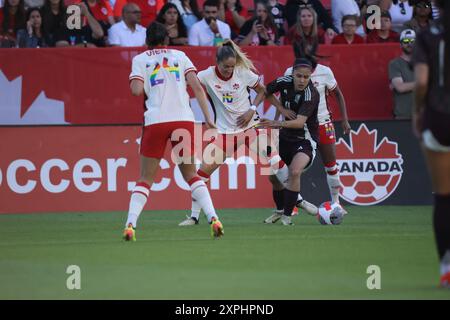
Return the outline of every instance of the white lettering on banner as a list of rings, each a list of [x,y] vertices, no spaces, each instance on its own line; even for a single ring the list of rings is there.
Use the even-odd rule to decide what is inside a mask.
[[[72,170],[68,163],[64,160],[56,158],[52,158],[45,161],[40,168],[36,168],[36,165],[28,159],[17,159],[11,162],[7,168],[5,178],[5,187],[8,186],[13,193],[23,194],[30,193],[35,189],[38,182],[42,185],[43,189],[50,193],[62,193],[68,190],[72,181],[75,187],[80,191],[86,193],[91,193],[99,190],[102,185],[104,177],[100,164],[97,160],[90,158],[84,158],[77,161]],[[211,190],[220,190],[220,168],[227,167],[228,173],[228,189],[233,190],[238,189],[238,169],[240,165],[245,165],[246,189],[256,189],[256,166],[254,160],[248,156],[242,156],[236,159],[232,158],[226,159],[223,166],[219,167],[211,176],[210,181],[210,186]],[[155,192],[167,190],[173,180],[179,188],[187,191],[191,188],[184,179],[178,166],[174,165],[172,175],[166,172],[161,180],[152,184],[151,191]],[[128,161],[126,158],[108,158],[106,161],[106,178],[107,190],[110,192],[117,192],[117,177],[119,168],[126,168]],[[24,169],[28,172],[39,171],[39,181],[34,180],[29,177],[22,174],[20,185],[17,178],[18,171]],[[165,159],[161,159],[159,168],[163,171],[171,168],[171,164]],[[60,178],[56,179],[56,173],[60,174],[66,171],[65,175],[71,175],[72,180]],[[128,182],[127,187],[128,191],[132,191],[135,186],[135,182]],[[0,168],[0,186],[3,179],[2,170]],[[201,166],[197,163],[197,169]]]
[[[108,187],[108,191],[117,191],[117,169],[121,167],[126,167],[127,162],[127,158],[120,158],[118,159],[107,159],[107,173],[108,181],[107,179]]]
[[[94,181],[88,185],[82,180],[87,179],[96,179],[102,177],[102,172],[100,166],[96,160],[88,158],[85,158],[80,160],[75,164],[73,174],[73,178],[75,186],[82,192],[94,192],[98,190],[102,183],[98,181]],[[91,171],[86,172],[82,170],[86,167],[90,167]]]
[[[35,166],[31,161],[24,159],[17,159],[10,164],[7,170],[7,182],[12,191],[16,193],[23,194],[31,192],[35,188],[36,184],[37,184],[35,180],[28,180],[25,185],[19,185],[17,181],[16,173],[19,168],[25,168],[28,172],[37,170]]]
[[[44,189],[52,193],[60,193],[65,191],[69,187],[70,181],[66,179],[61,179],[60,184],[54,184],[51,182],[50,173],[52,168],[58,168],[62,171],[67,171],[69,168],[68,164],[64,161],[60,159],[48,159],[42,166],[40,171],[41,183]]]

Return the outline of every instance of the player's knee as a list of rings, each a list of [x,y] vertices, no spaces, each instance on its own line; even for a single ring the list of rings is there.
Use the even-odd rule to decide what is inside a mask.
[[[293,178],[300,178],[301,175],[303,171],[303,168],[301,167],[292,167],[294,168],[289,168],[289,176]]]

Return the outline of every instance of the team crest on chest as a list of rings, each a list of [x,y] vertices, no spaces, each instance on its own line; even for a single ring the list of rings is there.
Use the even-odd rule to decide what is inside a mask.
[[[233,88],[234,90],[238,90],[240,87],[241,86],[237,83],[235,83],[234,85],[233,83]]]

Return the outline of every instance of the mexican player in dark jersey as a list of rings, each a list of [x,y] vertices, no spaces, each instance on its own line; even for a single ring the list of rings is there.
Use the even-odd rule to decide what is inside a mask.
[[[261,121],[261,126],[271,128],[279,128],[279,153],[284,162],[289,166],[289,178],[285,185],[272,178],[274,200],[278,208],[283,208],[283,214],[276,213],[272,217],[277,220],[281,218],[283,225],[291,225],[291,215],[300,191],[300,176],[312,163],[315,157],[318,138],[318,124],[317,115],[320,96],[310,79],[313,70],[312,63],[306,59],[296,59],[293,66],[293,71],[292,75],[280,77],[268,84],[266,90],[267,97],[272,103],[295,112],[296,116],[295,120],[286,120],[282,121],[263,119]],[[280,93],[280,100],[276,99],[273,93]]]

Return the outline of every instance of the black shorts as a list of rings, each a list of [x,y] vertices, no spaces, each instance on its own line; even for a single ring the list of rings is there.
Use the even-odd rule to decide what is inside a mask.
[[[443,113],[427,107],[425,111],[424,118],[424,125],[423,123],[424,130],[429,129],[432,133],[435,138],[441,146],[450,147],[450,130],[449,126],[450,122],[450,114]]]
[[[293,141],[284,139],[280,135],[279,142],[279,152],[280,156],[285,163],[289,166],[291,164],[292,160],[297,153],[303,153],[309,156],[310,160],[305,169],[307,169],[311,166],[313,162],[315,157],[316,151],[312,144],[310,140],[304,139]]]

